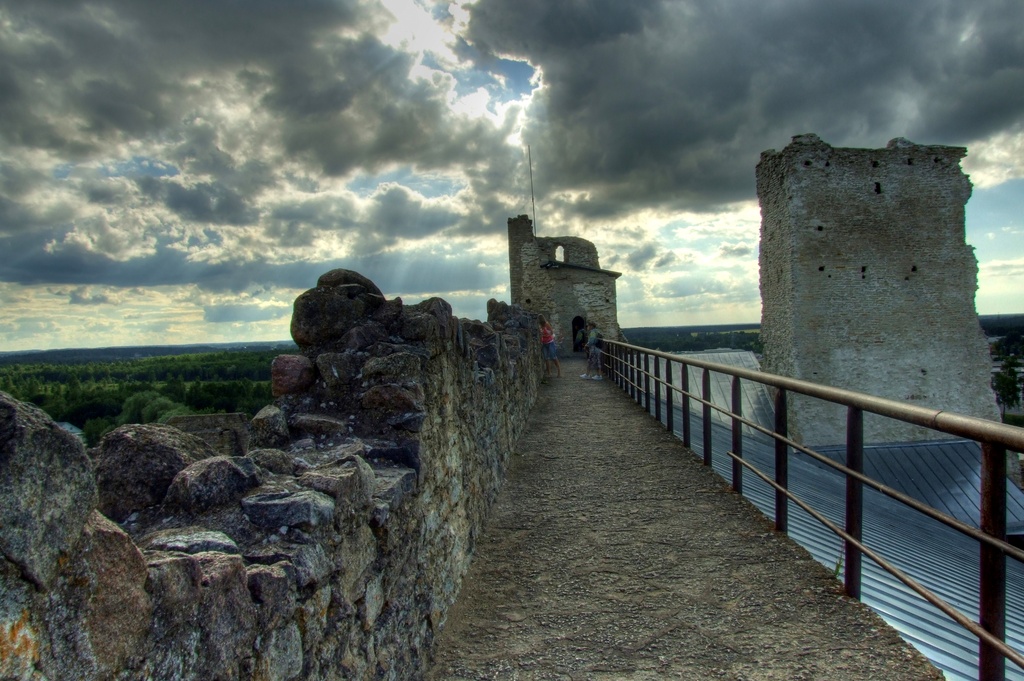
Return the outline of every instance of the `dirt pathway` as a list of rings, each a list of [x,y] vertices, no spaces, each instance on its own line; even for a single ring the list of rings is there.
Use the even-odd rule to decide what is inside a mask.
[[[942,675],[869,609],[842,596],[841,583],[797,545],[773,531],[772,524],[610,383],[579,379],[583,364],[564,360],[562,378],[547,381],[462,589],[438,643],[428,680],[600,680],[721,679],[751,680],[850,679],[881,680],[942,679]]]

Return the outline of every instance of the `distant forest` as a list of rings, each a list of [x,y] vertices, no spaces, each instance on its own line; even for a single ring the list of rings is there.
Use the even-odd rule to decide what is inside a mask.
[[[94,446],[102,435],[121,424],[158,422],[178,414],[244,412],[250,417],[273,400],[270,385],[270,364],[277,355],[297,352],[296,345],[286,341],[263,343],[132,347],[0,353],[0,389],[18,399],[38,405],[56,421],[68,422],[82,429],[88,444]],[[762,352],[758,323],[746,324],[623,328],[628,343],[668,352],[695,351],[728,348]],[[1024,315],[981,315],[980,323],[988,337],[1000,337],[992,353],[997,357],[1024,356]]]
[[[746,324],[698,325],[671,327],[646,327],[622,328],[628,343],[666,352],[701,351],[722,348],[748,350],[758,353],[762,352],[758,323]],[[1024,355],[1024,314],[1008,315],[979,315],[980,324],[987,337],[1000,337],[994,349],[998,356],[1013,355],[1017,356]]]
[[[664,352],[700,351],[725,348],[749,350],[760,354],[762,350],[759,332],[759,324],[733,324],[731,325],[715,325],[668,327],[647,327],[623,328],[622,331],[628,343]]]
[[[69,423],[83,430],[87,443],[93,447],[104,433],[122,424],[161,422],[172,416],[184,414],[241,412],[251,416],[273,401],[270,385],[270,365],[276,355],[295,351],[294,345],[258,350],[238,349],[180,354],[168,353],[172,348],[134,348],[55,351],[43,354],[47,361],[0,364],[0,389],[19,400],[33,403],[44,410],[56,421]],[[95,359],[112,353],[123,358],[107,360]],[[147,357],[150,351],[166,354]],[[38,355],[21,355],[22,360]]]

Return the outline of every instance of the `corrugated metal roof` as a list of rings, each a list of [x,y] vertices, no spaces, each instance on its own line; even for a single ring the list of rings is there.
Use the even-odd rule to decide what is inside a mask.
[[[867,475],[975,527],[980,527],[980,501],[981,495],[980,444],[967,440],[942,440],[944,441],[870,445],[864,447],[864,470]],[[1024,524],[1024,492],[1010,484],[1007,496],[1007,524]],[[825,447],[816,450],[841,463],[845,460],[845,449],[841,447]]]
[[[864,488],[863,540],[890,562],[968,616],[977,619],[979,571],[978,542],[870,488]],[[980,489],[980,447],[974,442],[945,441],[929,443],[873,445],[865,447],[866,473],[969,524],[978,525]],[[877,612],[907,640],[930,659],[950,680],[977,680],[978,640],[869,559],[863,560],[862,601]],[[845,505],[845,481],[842,475],[825,465],[799,453],[791,453],[789,466],[790,490],[822,514],[842,527]],[[842,552],[842,541],[796,505],[790,504],[789,535],[826,567],[834,569]],[[1006,640],[1015,650],[1024,651],[1024,565],[1013,559],[1007,559]],[[725,479],[730,481],[732,461],[725,453],[731,446],[731,429],[726,416],[712,416],[713,468]],[[743,457],[771,476],[774,472],[774,445],[764,436],[746,428]],[[750,387],[745,380],[743,387],[744,412],[766,428],[773,425],[773,406],[767,389]],[[769,518],[774,518],[774,489],[750,473],[743,478],[743,494]],[[722,363],[757,368],[753,353],[696,353],[690,356]],[[1008,490],[1008,525],[1024,523],[1024,496],[1012,484]],[[730,404],[730,378],[712,380],[713,401],[717,404]],[[691,414],[692,449],[703,457],[699,403]],[[1024,681],[1024,670],[1007,661],[1006,679]],[[838,460],[844,459],[844,449],[832,447],[827,453]],[[691,376],[691,390],[700,391],[699,370]],[[681,414],[676,400],[675,430],[681,434]]]

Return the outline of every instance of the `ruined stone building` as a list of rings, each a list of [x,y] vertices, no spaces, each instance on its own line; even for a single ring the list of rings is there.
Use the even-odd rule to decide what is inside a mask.
[[[621,273],[600,268],[597,250],[593,243],[581,238],[564,236],[554,237],[536,237],[529,216],[522,215],[508,219],[508,233],[511,293],[511,302],[533,312],[543,315],[551,322],[558,340],[560,353],[569,355],[574,349],[572,341],[589,320],[595,322],[605,338],[617,340],[622,338],[617,318],[616,281]]]
[[[834,148],[811,134],[796,136],[784,150],[763,152],[757,168],[757,190],[761,206],[760,278],[765,371],[885,397],[910,404],[998,420],[997,406],[990,385],[990,355],[976,312],[977,260],[965,241],[964,208],[972,187],[959,165],[966,148],[919,145],[897,138],[882,149]],[[826,402],[791,400],[790,426],[808,445],[844,442],[844,409]],[[864,435],[867,443],[936,439],[935,432],[866,413]]]

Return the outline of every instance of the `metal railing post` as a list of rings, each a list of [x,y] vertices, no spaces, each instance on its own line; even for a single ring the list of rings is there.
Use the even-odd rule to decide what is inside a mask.
[[[681,417],[683,421],[682,425],[684,446],[690,448],[692,441],[692,427],[690,415],[690,390],[689,367],[686,363],[681,363],[681,387],[682,391],[681,408]]]
[[[636,352],[633,350],[629,350],[627,360],[628,367],[627,372],[627,379],[630,397],[634,400],[636,399],[634,359]]]
[[[661,424],[661,381],[660,370],[661,360],[655,356],[654,361],[654,393],[655,415],[656,420]]]
[[[674,419],[672,379],[673,368],[671,360],[665,359],[665,377],[666,385],[665,389],[666,401],[666,425],[669,432],[674,434]]]
[[[777,389],[774,400],[775,416],[775,433],[783,438],[788,438],[788,425],[787,394],[785,389]],[[788,489],[788,446],[781,440],[775,438],[775,480],[782,489]],[[782,491],[776,489],[775,496],[775,527],[778,532],[788,533],[788,499]]]
[[[704,463],[707,467],[712,465],[712,441],[711,414],[712,410],[710,405],[711,395],[710,369],[705,368],[703,371],[702,384],[702,397],[704,401],[702,413],[703,445],[703,455]]]
[[[651,410],[650,395],[650,356],[648,353],[644,353],[643,357],[644,401],[645,410],[649,415]]]
[[[848,407],[847,426],[846,467],[859,473],[863,471],[863,410],[852,406]],[[852,537],[859,542],[862,536],[863,490],[861,482],[847,474],[846,485],[845,530]],[[847,595],[859,601],[861,593],[861,575],[862,557],[860,551],[848,540],[844,540],[844,582]]]
[[[732,376],[732,403],[732,451],[735,456],[732,460],[732,487],[735,492],[742,494],[742,481],[743,467],[740,461],[742,457],[742,424],[739,418],[742,414],[741,388],[739,376]]]
[[[1006,540],[1006,447],[983,442],[981,466],[981,518],[980,529],[987,534],[1001,540]],[[1005,641],[1005,603],[1006,569],[1005,555],[1001,549],[982,542],[980,550],[980,583],[979,622],[982,628],[1001,640]],[[1000,652],[982,640],[979,644],[979,680],[984,681],[1003,681],[1005,677],[1005,660]]]

